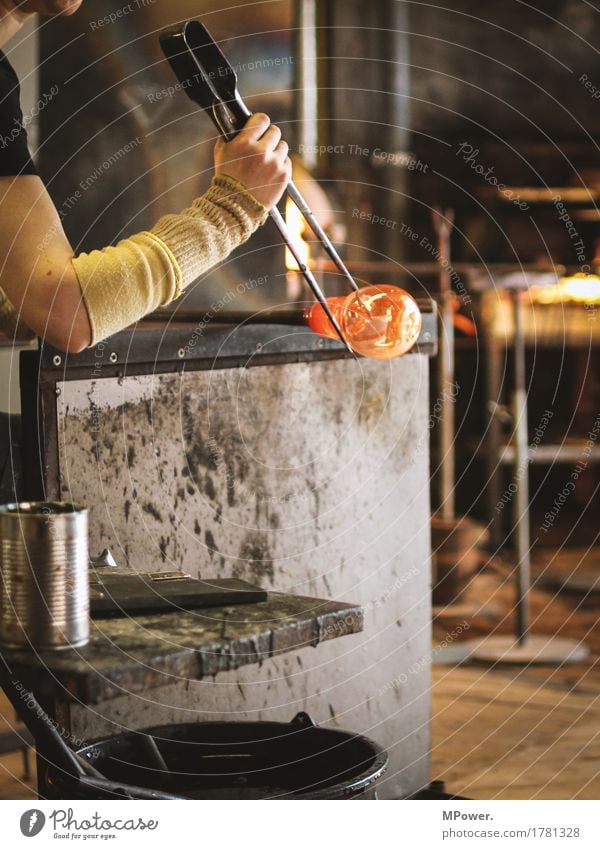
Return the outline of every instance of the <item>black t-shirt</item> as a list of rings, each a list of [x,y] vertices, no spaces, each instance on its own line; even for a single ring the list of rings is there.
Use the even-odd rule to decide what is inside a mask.
[[[20,88],[17,75],[3,52],[0,50],[0,176],[11,176],[33,174],[37,172],[28,150],[26,130],[23,125],[23,118],[20,106]]]

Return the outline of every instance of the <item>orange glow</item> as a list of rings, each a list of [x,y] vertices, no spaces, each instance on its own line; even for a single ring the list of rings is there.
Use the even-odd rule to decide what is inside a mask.
[[[532,287],[531,292],[532,299],[537,303],[550,304],[566,302],[589,303],[600,303],[600,276],[580,273],[571,276],[561,278],[557,284],[541,287]]]
[[[294,245],[298,251],[303,262],[308,266],[310,258],[310,245],[302,238],[307,226],[304,218],[295,203],[288,197],[286,203],[285,216],[287,225]],[[299,267],[288,247],[285,247],[285,265],[288,270],[295,271],[299,271]]]
[[[384,284],[364,287],[344,297],[333,297],[326,299],[340,326],[345,339],[355,352],[369,358],[388,359],[402,355],[413,347],[421,331],[422,319],[419,308],[413,297],[399,287]],[[338,339],[337,335],[321,305],[317,302],[304,315],[311,329],[320,335]]]

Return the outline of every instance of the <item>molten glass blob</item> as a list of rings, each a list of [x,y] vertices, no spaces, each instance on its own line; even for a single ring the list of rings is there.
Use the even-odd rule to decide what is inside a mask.
[[[340,326],[345,339],[354,352],[370,358],[389,359],[402,355],[413,347],[421,331],[422,319],[419,308],[412,296],[399,287],[384,284],[367,286],[344,297],[329,297],[327,301]],[[317,334],[337,339],[337,334],[321,305],[317,302],[304,314],[309,326]]]

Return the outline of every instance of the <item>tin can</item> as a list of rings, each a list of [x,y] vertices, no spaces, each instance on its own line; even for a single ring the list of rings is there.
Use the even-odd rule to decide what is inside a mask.
[[[79,506],[64,502],[25,502],[0,506],[0,645],[9,648],[33,648],[39,650],[60,650],[84,646],[89,640],[89,579],[88,510]]]

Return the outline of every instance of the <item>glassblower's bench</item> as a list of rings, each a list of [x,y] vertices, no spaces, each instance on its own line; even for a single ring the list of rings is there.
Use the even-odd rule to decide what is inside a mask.
[[[429,783],[430,598],[428,356],[436,351],[435,316],[426,312],[420,341],[414,353],[390,362],[351,359],[338,342],[321,339],[303,328],[262,325],[234,327],[146,323],[66,361],[57,351],[25,352],[21,366],[23,419],[32,425],[24,435],[28,497],[77,501],[89,507],[92,554],[109,546],[119,565],[140,572],[181,569],[197,577],[242,577],[270,591],[262,604],[98,621],[86,649],[34,660],[6,654],[16,676],[35,684],[48,709],[73,740],[89,740],[127,728],[206,719],[289,721],[297,711],[308,711],[318,724],[365,734],[388,750],[391,765],[379,788],[380,797],[407,797]]]

